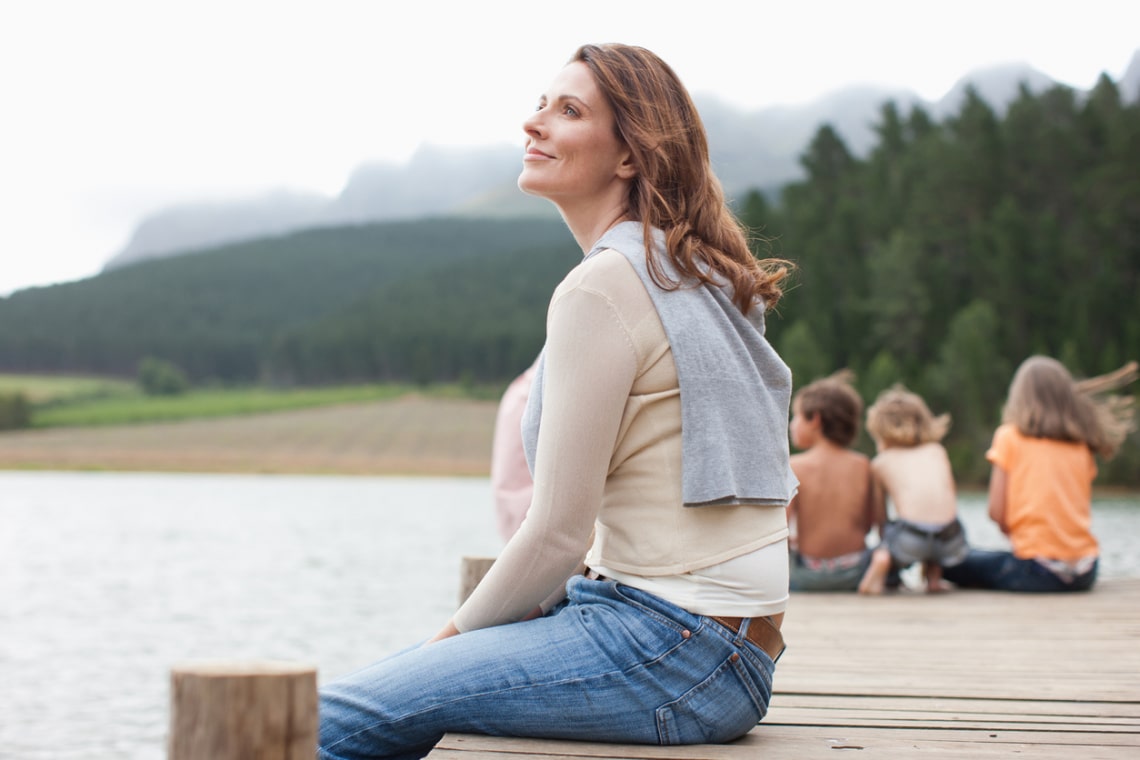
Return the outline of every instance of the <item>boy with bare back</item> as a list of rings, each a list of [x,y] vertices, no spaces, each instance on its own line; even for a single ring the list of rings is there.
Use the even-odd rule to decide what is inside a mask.
[[[887,523],[880,546],[875,549],[867,572],[859,586],[860,593],[880,594],[889,573],[921,562],[927,592],[943,591],[942,568],[961,563],[969,551],[957,512],[956,488],[947,452],[940,442],[949,428],[949,415],[934,417],[922,398],[897,385],[880,394],[868,411],[867,430],[875,441],[878,452],[870,464],[879,492],[891,501],[896,518]]]
[[[790,557],[790,588],[794,591],[813,591],[856,590],[870,562],[867,536],[871,528],[885,523],[885,513],[876,507],[883,501],[874,497],[869,457],[849,448],[857,436],[863,408],[862,400],[849,382],[850,372],[843,371],[811,383],[796,393],[792,403],[793,416],[789,427],[793,446],[803,451],[791,456],[791,465],[799,481],[799,491],[788,506],[789,525],[794,525],[796,533]]]

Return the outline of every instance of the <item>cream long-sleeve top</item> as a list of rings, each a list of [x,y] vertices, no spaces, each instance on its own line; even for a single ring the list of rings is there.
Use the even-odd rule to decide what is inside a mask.
[[[722,563],[787,538],[784,506],[722,505],[692,509],[681,505],[681,411],[679,382],[668,339],[645,285],[621,252],[606,250],[591,256],[571,271],[555,291],[548,310],[541,425],[538,438],[532,504],[525,519],[478,587],[456,614],[453,622],[461,632],[520,620],[538,606],[550,607],[560,596],[566,580],[587,566],[609,568],[638,576],[659,577],[688,573]]]

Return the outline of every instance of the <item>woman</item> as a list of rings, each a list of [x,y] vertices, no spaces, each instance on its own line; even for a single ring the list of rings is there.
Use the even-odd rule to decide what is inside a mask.
[[[431,641],[324,687],[321,696],[321,758],[420,757],[447,731],[666,745],[726,741],[748,732],[767,711],[788,586],[786,505],[794,491],[786,432],[791,374],[763,337],[763,312],[775,304],[786,269],[781,262],[756,262],[710,168],[705,133],[688,93],[670,68],[649,50],[620,45],[586,45],[557,75],[524,126],[527,141],[519,188],[554,202],[586,256],[556,289],[548,311],[547,337],[523,422],[524,442],[535,485],[529,514],[471,597]]]

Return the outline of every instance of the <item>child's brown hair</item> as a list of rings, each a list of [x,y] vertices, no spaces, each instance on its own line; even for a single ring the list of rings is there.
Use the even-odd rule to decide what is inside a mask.
[[[1137,378],[1137,363],[1131,362],[1114,372],[1076,383],[1065,366],[1055,359],[1044,356],[1031,356],[1022,363],[1014,375],[1003,411],[1002,422],[1014,424],[1023,435],[1086,444],[1092,452],[1108,458],[1112,457],[1128,433],[1133,430],[1134,403],[1131,397],[1099,396],[1131,382]]]
[[[947,413],[935,417],[922,398],[899,383],[880,393],[875,402],[867,411],[867,430],[878,443],[888,446],[908,447],[930,442],[938,442],[945,436],[950,426],[950,417]]]
[[[820,418],[820,429],[825,438],[839,446],[848,447],[858,435],[864,402],[851,384],[854,376],[850,370],[841,370],[827,377],[816,380],[803,387],[794,395],[801,413],[809,419]]]

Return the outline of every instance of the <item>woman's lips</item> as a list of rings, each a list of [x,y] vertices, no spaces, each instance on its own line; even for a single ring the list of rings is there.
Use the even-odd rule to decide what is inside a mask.
[[[551,159],[554,157],[535,148],[528,148],[524,155],[524,160],[538,160]]]

